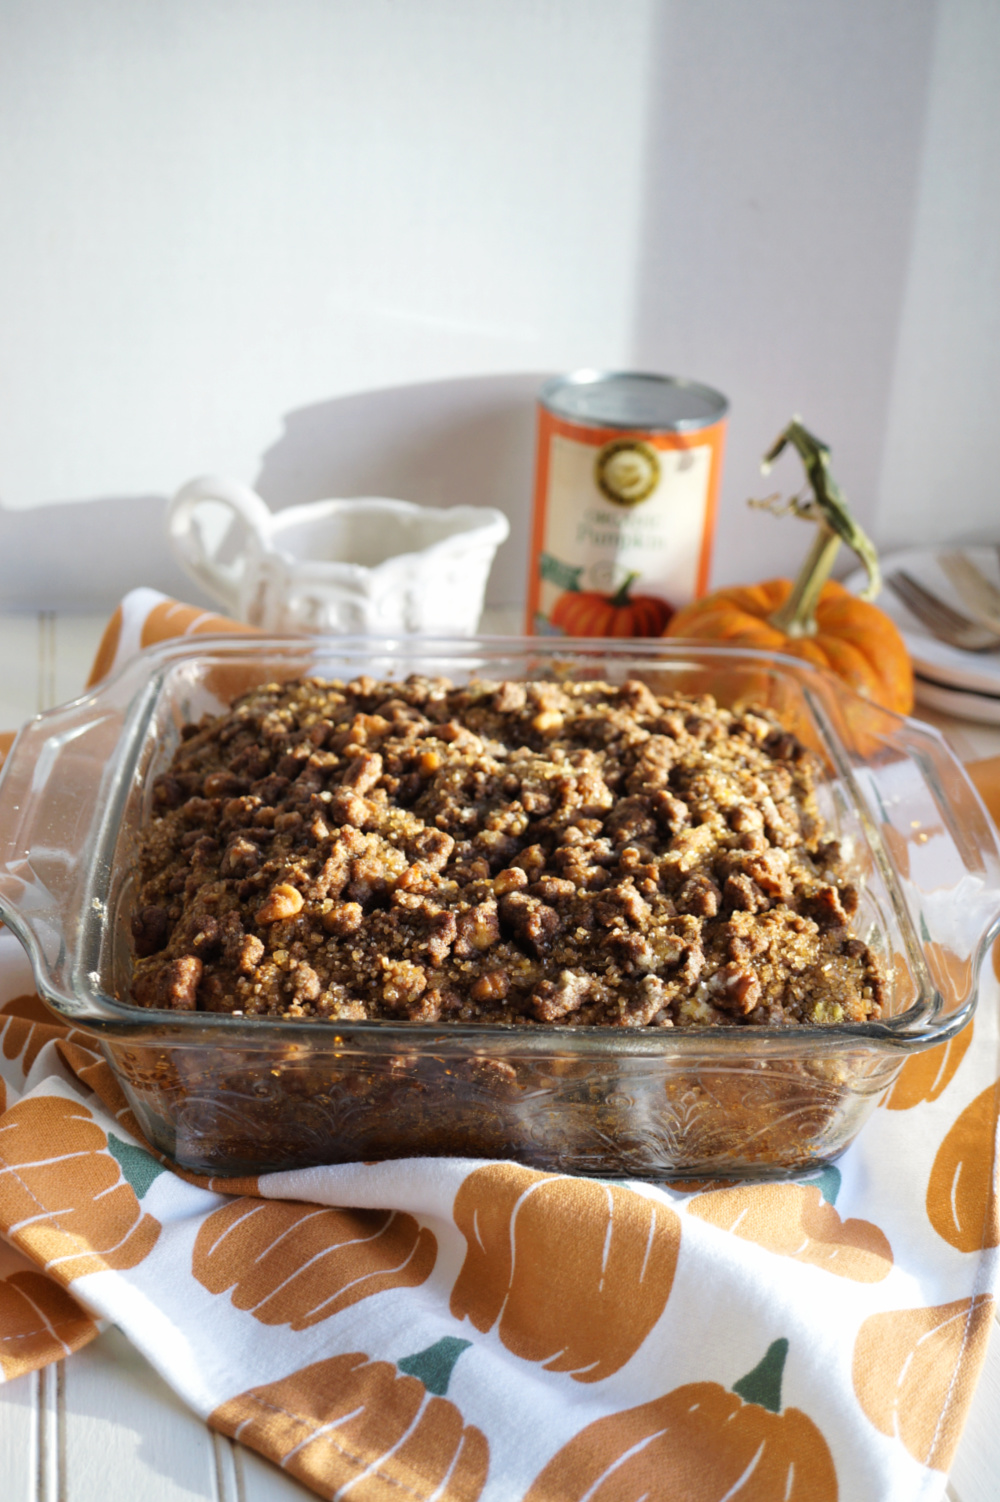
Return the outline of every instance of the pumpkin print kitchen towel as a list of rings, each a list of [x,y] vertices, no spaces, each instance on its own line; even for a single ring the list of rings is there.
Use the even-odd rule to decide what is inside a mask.
[[[443,1159],[345,1165],[221,1182],[172,1171],[146,1145],[107,1065],[85,1034],[57,1026],[34,994],[29,967],[13,936],[0,930],[0,1380],[71,1355],[113,1320],[208,1424],[265,1455],[316,1494],[359,1502],[585,1502],[775,1502],[900,1502],[941,1498],[992,1324],[999,1244],[994,1159],[1000,1099],[996,977],[986,975],[974,1030],[908,1063],[849,1153],[807,1182],[673,1186],[577,1179],[509,1163]],[[141,590],[124,601],[103,645],[97,673],[162,635],[220,628],[219,620]]]

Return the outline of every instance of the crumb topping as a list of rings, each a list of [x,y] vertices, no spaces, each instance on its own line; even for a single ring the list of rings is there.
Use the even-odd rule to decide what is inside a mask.
[[[237,700],[228,713],[186,726],[171,768],[154,784],[155,815],[142,835],[132,996],[141,1006],[305,1019],[658,1027],[861,1022],[880,1017],[884,986],[875,957],[849,926],[859,902],[836,842],[827,838],[816,806],[816,759],[766,711],[729,712],[708,696],[656,695],[645,683],[477,681],[462,687],[415,675],[404,682],[302,680],[261,686]]]

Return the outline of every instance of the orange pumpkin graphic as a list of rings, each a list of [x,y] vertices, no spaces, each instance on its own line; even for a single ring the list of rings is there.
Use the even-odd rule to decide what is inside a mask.
[[[0,1007],[0,1014],[4,1017],[22,1017],[30,1023],[40,1023],[46,1027],[57,1027],[56,1018],[36,991],[28,991],[20,996],[14,996]]]
[[[927,1213],[934,1230],[959,1251],[972,1252],[1000,1244],[996,1197],[994,1187],[995,1141],[1000,1100],[999,1080],[978,1095],[958,1116],[938,1149],[929,1178],[926,1199]]]
[[[74,1039],[71,1034],[71,1039],[60,1039],[57,1043],[59,1053],[81,1081],[96,1094],[105,1108],[124,1129],[139,1140],[143,1140],[142,1130],[109,1063],[99,1054]]]
[[[114,612],[108,623],[103,634],[85,687],[88,689],[96,685],[112,668],[119,646],[123,623],[123,610],[120,604]]]
[[[140,646],[144,647],[173,637],[196,634],[228,632],[251,633],[255,629],[250,626],[171,599],[164,599],[154,606],[143,621],[140,632]],[[112,670],[119,648],[123,624],[123,611],[120,605],[109,621],[101,641],[86,686],[89,690]]]
[[[484,1333],[495,1325],[501,1342],[513,1354],[584,1382],[600,1381],[623,1366],[636,1353],[664,1310],[673,1280],[680,1243],[680,1219],[671,1208],[623,1187],[555,1176],[504,1163],[478,1168],[463,1181],[454,1204],[454,1220],[468,1241],[464,1264],[452,1290],[450,1313]]]
[[[348,1488],[352,1502],[390,1502],[433,1497],[438,1502],[476,1502],[486,1481],[489,1462],[489,1443],[477,1427],[466,1425],[458,1408],[414,1375],[399,1375],[392,1364],[351,1352],[310,1365],[278,1381],[244,1393],[220,1405],[208,1419],[212,1427],[269,1457],[289,1473],[328,1498]]]
[[[222,633],[257,634],[256,629],[248,624],[210,613],[172,599],[167,599],[154,606],[141,625],[140,646],[145,647],[175,637]],[[250,664],[234,662],[221,662],[206,675],[205,686],[226,703],[259,684],[261,674]]]
[[[62,1036],[64,1031],[55,1024],[54,1018],[36,994],[25,994],[11,999],[0,1007],[0,1037],[3,1055],[9,1061],[17,1060],[23,1075],[27,1075],[44,1044]]]
[[[153,607],[144,621],[141,630],[140,645],[144,647],[179,636],[196,634],[233,632],[246,634],[252,632],[253,628],[227,617],[207,612],[197,607],[170,599],[165,599]]]
[[[867,1220],[853,1219],[842,1221],[833,1205],[826,1202],[819,1187],[813,1184],[760,1184],[717,1190],[691,1200],[687,1212],[775,1253],[808,1263],[839,1276],[866,1283],[882,1281],[894,1265],[891,1246],[880,1229]]]
[[[995,823],[1000,824],[1000,766],[994,756],[982,759],[966,762],[967,773],[977,789]]]
[[[924,927],[925,942],[923,948],[934,982],[945,998],[965,998],[972,988],[972,958],[960,956],[947,946],[934,941],[929,941]]]
[[[63,1284],[92,1272],[133,1268],[150,1252],[160,1233],[159,1221],[142,1211],[137,1194],[110,1148],[108,1138],[84,1105],[56,1096],[26,1098],[8,1110],[0,1128],[0,1228],[11,1242]],[[140,1149],[130,1147],[129,1152],[148,1158]],[[39,1144],[44,1144],[45,1159],[39,1159]]]
[[[590,591],[567,590],[558,598],[551,612],[551,622],[571,637],[653,637],[661,635],[674,613],[673,608],[663,597],[644,595],[630,596],[629,591],[639,574],[631,572],[616,593],[611,595]]]
[[[910,878],[910,865],[911,841],[891,823],[888,814],[883,810],[884,821],[880,827],[881,836],[888,849],[893,864],[906,880]]]
[[[813,1420],[796,1408],[781,1409],[781,1381],[788,1342],[775,1340],[759,1365],[729,1391],[715,1382],[688,1383],[649,1403],[599,1419],[580,1431],[553,1457],[533,1483],[524,1502],[686,1502],[723,1502],[729,1498],[754,1502],[836,1502],[838,1491],[835,1467],[827,1442]]]
[[[13,1016],[50,1026],[57,1025],[54,1016],[37,993],[26,993],[13,997],[0,1005],[0,1013],[4,1016]]]
[[[194,1249],[192,1271],[202,1285],[217,1295],[232,1289],[232,1303],[267,1325],[289,1324],[293,1330],[303,1330],[368,1297],[388,1289],[418,1286],[428,1278],[436,1260],[437,1239],[407,1214],[388,1211],[327,1209],[312,1204],[239,1198],[209,1215],[199,1230]]]
[[[854,1390],[867,1419],[883,1434],[900,1439],[910,1454],[921,1464],[947,1472],[951,1463],[985,1352],[994,1315],[994,1301],[986,1294],[935,1307],[910,1308],[872,1315],[862,1323],[855,1344],[852,1368]]]
[[[0,1282],[0,1371],[6,1379],[11,1379],[60,1359],[88,1343],[98,1333],[96,1324],[64,1289],[40,1272],[24,1270],[12,1274]]]
[[[907,1110],[923,1102],[931,1102],[939,1098],[952,1080],[973,1039],[974,1025],[971,1021],[963,1030],[945,1042],[911,1057],[905,1062],[882,1105],[888,1110]]]

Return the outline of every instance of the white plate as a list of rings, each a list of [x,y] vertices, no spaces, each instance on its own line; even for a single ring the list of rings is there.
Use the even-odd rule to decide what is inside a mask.
[[[1000,652],[971,653],[950,646],[936,639],[897,598],[886,585],[877,599],[878,606],[890,616],[901,630],[918,676],[917,699],[943,709],[940,699],[928,696],[955,689],[970,699],[983,695],[1000,695]],[[955,608],[969,615],[968,608],[941,568],[936,556],[948,548],[943,544],[935,548],[914,548],[886,554],[879,560],[884,578],[901,567]],[[994,583],[1000,588],[1000,565],[994,547],[965,546],[960,549]],[[947,712],[962,713],[971,718],[987,718],[994,724],[1000,717],[996,714],[986,715],[984,707],[968,705],[965,710],[949,708]],[[865,571],[859,568],[843,581],[848,589],[859,594],[867,581]]]
[[[918,703],[946,714],[983,723],[1000,725],[1000,695],[982,695],[946,686],[918,675],[915,678],[915,698]]]

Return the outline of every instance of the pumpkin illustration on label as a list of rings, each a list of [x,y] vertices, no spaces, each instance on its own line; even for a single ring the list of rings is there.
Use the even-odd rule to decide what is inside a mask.
[[[451,1296],[450,1313],[484,1333],[496,1326],[500,1342],[515,1355],[586,1382],[599,1381],[621,1368],[637,1351],[665,1309],[674,1277],[680,1242],[680,1218],[671,1207],[622,1187],[550,1175],[511,1164],[496,1164],[477,1169],[464,1180],[454,1201],[454,1220],[468,1242],[465,1259]]]
[[[0,1373],[8,1380],[56,1361],[87,1344],[97,1333],[97,1326],[65,1289],[40,1272],[25,1270],[14,1273],[0,1282]]]
[[[898,1439],[920,1464],[947,1472],[957,1446],[965,1416],[985,1354],[994,1315],[994,1300],[985,1294],[940,1306],[895,1310],[873,1315],[862,1323],[855,1343],[852,1368],[854,1390],[865,1415],[882,1434]]]
[[[802,1410],[781,1407],[781,1387],[788,1342],[782,1338],[773,1342],[761,1362],[729,1391],[716,1382],[691,1382],[643,1405],[596,1420],[574,1436],[548,1463],[529,1490],[525,1502],[631,1502],[724,1502],[728,1497],[750,1502],[836,1502],[839,1486],[829,1445],[816,1425]]]
[[[672,606],[662,597],[647,595],[629,595],[632,587],[639,574],[631,571],[614,594],[607,594],[596,591],[566,590],[556,602],[551,612],[551,623],[569,636],[626,638],[661,636],[674,613]]]
[[[688,1213],[774,1252],[813,1265],[838,1276],[866,1283],[878,1282],[888,1276],[893,1264],[892,1248],[882,1231],[870,1221],[855,1219],[842,1220],[817,1184],[759,1184],[716,1190],[697,1197],[688,1204]]]
[[[57,1095],[24,1099],[6,1112],[0,1150],[0,1191],[0,1228],[11,1242],[63,1284],[93,1272],[132,1269],[150,1253],[162,1229],[156,1219],[143,1211],[128,1168],[111,1152],[107,1136],[84,1105]],[[133,1151],[155,1163],[151,1155],[136,1147]],[[46,1157],[39,1157],[39,1143],[45,1143]]]
[[[446,1360],[434,1359],[432,1387],[415,1375],[399,1374],[391,1362],[371,1360],[361,1352],[342,1355],[307,1366],[278,1381],[248,1391],[220,1405],[209,1417],[210,1426],[267,1456],[289,1474],[327,1497],[349,1494],[357,1502],[399,1502],[405,1498],[434,1498],[438,1502],[476,1502],[485,1484],[489,1465],[489,1446],[482,1431],[466,1423],[456,1405],[440,1395],[466,1343],[455,1340]],[[420,1355],[407,1360],[416,1366]]]
[[[294,1330],[303,1330],[370,1296],[389,1289],[416,1287],[430,1276],[438,1251],[435,1236],[408,1214],[389,1211],[330,1209],[298,1202],[239,1198],[208,1215],[197,1235],[191,1268],[198,1281],[215,1295],[232,1290],[232,1304],[267,1325],[287,1324]]]
[[[940,1236],[959,1251],[974,1252],[1000,1244],[994,1183],[995,1142],[1000,1101],[1000,1083],[1000,1079],[973,1100],[954,1121],[937,1152],[928,1182],[926,1208],[930,1222]]]

